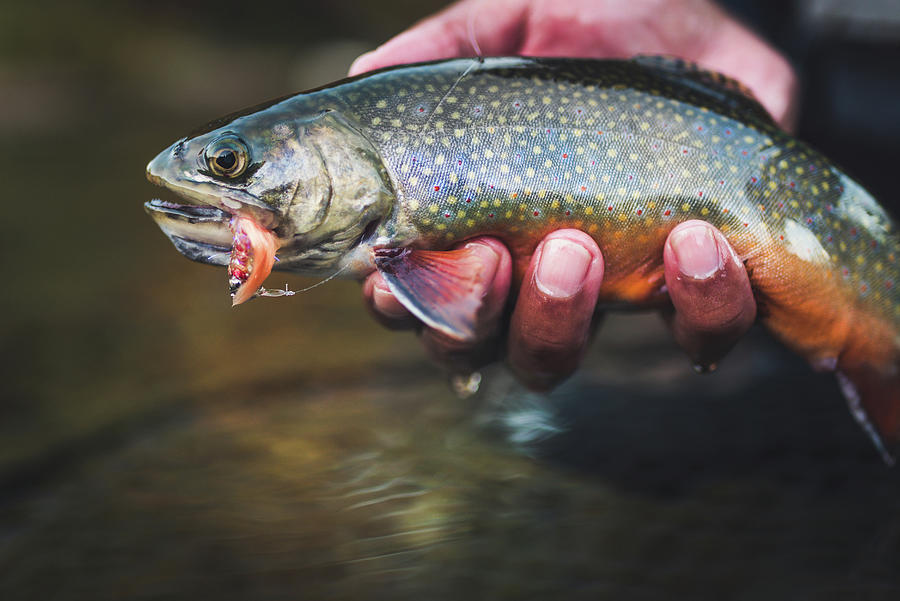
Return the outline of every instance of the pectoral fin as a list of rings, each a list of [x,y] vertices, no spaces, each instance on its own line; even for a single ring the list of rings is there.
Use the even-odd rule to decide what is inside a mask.
[[[892,466],[895,462],[896,452],[900,446],[900,373],[882,373],[871,367],[841,368],[837,375],[840,385],[853,415],[873,440],[887,463]]]
[[[486,291],[483,273],[486,266],[475,251],[466,248],[450,251],[429,251],[400,248],[396,249],[376,249],[375,254],[375,264],[394,295],[406,308],[427,325],[455,339],[469,341],[475,338],[476,318]]]

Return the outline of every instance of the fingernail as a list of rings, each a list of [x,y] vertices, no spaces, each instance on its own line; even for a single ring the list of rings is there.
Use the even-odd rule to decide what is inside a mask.
[[[367,59],[374,51],[370,51],[361,55],[355,59],[348,70],[348,75],[351,76],[358,74],[360,72],[360,68],[358,65],[363,61]]]
[[[579,292],[582,288],[593,258],[591,254],[582,246],[572,241],[561,238],[555,238],[546,242],[543,246],[535,274],[535,282],[540,290],[549,296],[560,299],[568,298]]]
[[[486,294],[496,274],[500,261],[500,256],[494,248],[489,244],[478,242],[468,242],[462,248],[475,252],[486,266],[488,268],[481,274],[481,278],[485,285],[485,294]]]
[[[406,310],[396,299],[389,289],[377,283],[373,288],[373,302],[376,308],[379,312],[387,317],[396,318],[402,318],[407,316]]]
[[[701,280],[708,279],[724,268],[723,260],[712,228],[704,225],[694,225],[689,227],[678,230],[671,235],[670,240],[671,247],[678,262],[678,266],[681,273],[690,278]]]

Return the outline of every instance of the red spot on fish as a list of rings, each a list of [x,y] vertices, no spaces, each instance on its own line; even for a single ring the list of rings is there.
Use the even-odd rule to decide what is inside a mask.
[[[790,187],[793,188],[795,187],[795,182],[791,181],[789,184]]]
[[[566,210],[565,213],[568,217],[570,214],[570,210]]]
[[[603,131],[597,131],[597,135],[603,135]]]
[[[518,193],[513,193],[512,195],[512,199],[513,197],[514,199],[518,197]]]
[[[813,219],[810,217],[811,218],[807,218],[807,224],[811,224],[813,223]]]
[[[893,287],[893,282],[889,280],[887,281],[885,281],[885,287],[888,289],[892,289]]]
[[[729,209],[728,208],[724,208],[726,209],[723,209],[723,213],[729,213]]]
[[[636,215],[642,215],[643,212],[642,209],[637,209],[636,213],[638,214]]]
[[[424,107],[418,107],[418,112],[424,112]]]
[[[550,129],[546,129],[546,133],[551,133],[551,130]]]
[[[472,199],[471,198],[467,198],[466,201],[466,203],[471,203],[472,201]]]
[[[833,212],[834,207],[830,204],[828,205],[827,206],[827,211],[829,212]]]
[[[729,129],[726,129],[725,131],[725,135],[731,135],[732,133],[733,132]]]
[[[877,242],[873,240],[870,244],[873,249],[877,247]]]
[[[779,208],[783,208],[784,207],[784,203],[782,202],[781,201],[778,205]]]
[[[849,277],[849,269],[845,268],[843,268],[842,271],[843,276],[847,277],[848,275]]]
[[[490,218],[494,218],[494,213],[489,213],[488,217]]]
[[[752,183],[756,183],[757,182],[757,178],[755,176],[751,176],[751,178],[750,178]]]
[[[586,186],[581,186],[581,188],[579,188],[583,191],[586,191]]]
[[[833,236],[829,235],[827,238],[827,242],[832,242],[833,240]]]
[[[539,211],[534,211],[533,214],[534,216],[538,216],[539,215]]]
[[[750,224],[746,222],[744,223],[743,224],[744,227],[748,227],[749,225]]]
[[[850,231],[851,236],[856,236],[857,234],[857,230],[854,226]]]
[[[725,181],[724,180],[720,180],[718,183],[721,185],[724,185],[725,183]]]
[[[703,193],[704,192],[700,191],[699,190],[698,195],[701,199],[703,195]]]
[[[562,156],[563,160],[564,159],[568,158],[568,154],[567,153],[563,153]]]
[[[863,292],[867,292],[868,291],[868,287],[866,284],[862,284],[859,289]]]
[[[451,214],[449,213],[445,213],[444,216],[446,218],[450,218],[451,216]]]
[[[440,186],[436,185],[435,184],[434,189],[435,191],[439,191],[440,190]]]
[[[747,156],[748,155],[748,151],[744,150],[743,149],[742,154],[743,156]]]
[[[613,211],[613,207],[612,206],[608,206],[608,211]]]
[[[688,149],[683,149],[683,154],[688,154]]]
[[[784,236],[782,235],[780,235],[780,240],[784,241],[782,240],[784,240]]]
[[[462,160],[458,160],[458,165],[462,165],[463,161]]]
[[[671,214],[671,210],[666,210],[664,213],[665,216],[670,216]]]

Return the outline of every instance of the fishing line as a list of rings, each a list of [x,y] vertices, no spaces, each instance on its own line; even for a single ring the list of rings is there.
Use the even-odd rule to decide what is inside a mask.
[[[330,281],[338,276],[350,266],[345,264],[343,267],[324,279],[314,284],[302,289],[293,291],[288,289],[286,283],[284,289],[270,289],[260,288],[257,294],[260,296],[269,297],[277,297],[292,296],[299,293],[303,293],[318,287]]]

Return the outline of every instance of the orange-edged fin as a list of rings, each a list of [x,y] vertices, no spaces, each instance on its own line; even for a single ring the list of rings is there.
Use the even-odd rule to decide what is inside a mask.
[[[871,367],[841,368],[837,375],[842,390],[854,417],[870,436],[888,464],[893,466],[900,442],[900,373],[895,369],[893,373],[884,374]]]
[[[271,271],[274,264],[277,246],[275,233],[262,227],[251,218],[238,215],[232,219],[231,228],[233,232],[233,246],[228,271],[232,297],[232,306],[239,305],[254,297],[264,281]]]
[[[475,339],[476,317],[486,291],[482,276],[485,266],[476,252],[465,248],[451,251],[431,251],[397,248],[393,249],[376,249],[375,254],[375,264],[394,295],[404,306],[427,325],[457,340],[467,341]]]

